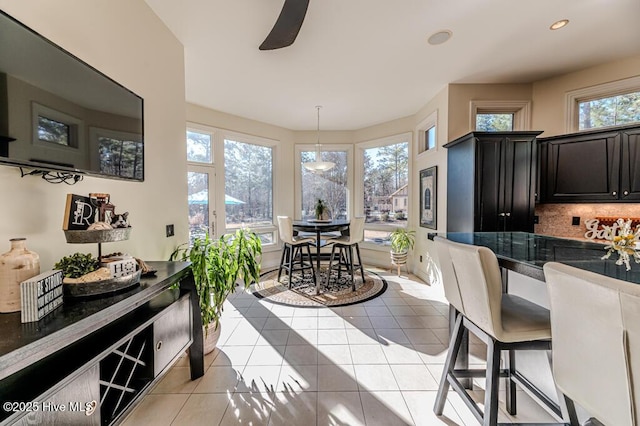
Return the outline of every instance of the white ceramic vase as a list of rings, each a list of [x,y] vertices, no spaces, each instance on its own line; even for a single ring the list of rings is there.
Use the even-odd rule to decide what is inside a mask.
[[[26,249],[26,238],[15,238],[10,240],[11,244],[11,249],[0,256],[0,312],[4,313],[21,311],[20,283],[40,273],[39,254]]]

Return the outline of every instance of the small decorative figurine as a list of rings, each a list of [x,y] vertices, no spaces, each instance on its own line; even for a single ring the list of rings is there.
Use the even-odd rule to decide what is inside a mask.
[[[111,226],[114,228],[125,228],[130,227],[130,225],[128,221],[128,212],[127,212],[120,214],[116,214],[114,213],[111,218]]]

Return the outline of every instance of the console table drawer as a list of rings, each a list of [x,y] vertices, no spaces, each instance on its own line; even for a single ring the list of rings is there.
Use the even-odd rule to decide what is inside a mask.
[[[162,313],[153,324],[154,366],[154,376],[158,376],[171,362],[177,356],[192,342],[192,316],[189,295],[185,295]]]

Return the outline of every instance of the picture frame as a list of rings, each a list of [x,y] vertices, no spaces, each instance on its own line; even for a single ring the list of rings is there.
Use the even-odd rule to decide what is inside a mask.
[[[437,166],[433,166],[426,169],[421,170],[419,177],[420,199],[419,215],[420,219],[420,226],[423,227],[433,229],[437,229]]]

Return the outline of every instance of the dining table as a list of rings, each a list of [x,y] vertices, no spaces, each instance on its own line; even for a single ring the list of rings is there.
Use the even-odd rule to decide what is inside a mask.
[[[314,277],[316,288],[316,295],[320,295],[320,281],[319,277],[320,265],[320,249],[328,243],[326,242],[332,238],[330,237],[322,239],[323,234],[326,234],[330,232],[339,232],[343,235],[348,235],[349,229],[350,221],[345,219],[329,219],[325,220],[319,219],[306,219],[304,220],[293,221],[293,230],[296,232],[315,233],[316,261],[316,267]]]

